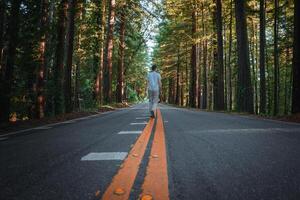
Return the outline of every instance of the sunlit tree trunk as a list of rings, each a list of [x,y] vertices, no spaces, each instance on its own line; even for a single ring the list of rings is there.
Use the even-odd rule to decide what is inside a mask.
[[[0,122],[8,122],[10,117],[10,105],[11,90],[13,82],[14,65],[15,61],[16,54],[16,50],[18,42],[19,19],[19,14],[20,10],[21,0],[13,0],[11,3],[11,13],[9,21],[7,34],[8,40],[7,58],[5,66],[5,70],[3,72],[3,76],[1,81],[0,90]]]
[[[116,3],[115,5],[115,0],[110,0],[109,9],[109,15],[108,19],[109,21],[107,35],[107,42],[105,52],[106,50],[106,55],[104,69],[104,96],[105,94],[104,98],[106,103],[111,103],[112,101],[112,65],[113,45],[114,30],[115,22],[115,9]]]
[[[118,69],[117,88],[116,92],[117,90],[116,98],[117,102],[121,102],[123,101],[124,91],[124,74],[125,48],[125,40],[126,22],[126,10],[125,12],[126,6],[126,1],[124,1],[122,6],[120,16],[120,35],[119,54]]]
[[[100,50],[99,55],[100,53],[99,60],[99,67],[97,76],[96,80],[95,89],[95,93],[99,104],[102,104],[103,96],[103,77],[104,55],[104,51],[105,41],[104,43],[105,29],[106,11],[106,1],[101,1],[101,8],[100,12],[101,14],[100,29],[101,27],[100,34]]]

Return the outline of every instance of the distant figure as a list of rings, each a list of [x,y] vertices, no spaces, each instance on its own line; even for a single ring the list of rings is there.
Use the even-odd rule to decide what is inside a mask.
[[[149,105],[149,109],[151,117],[154,118],[155,116],[155,112],[157,105],[159,101],[159,95],[161,91],[162,86],[161,79],[161,75],[155,70],[157,70],[157,66],[156,65],[152,65],[151,71],[148,74],[147,79],[148,89]]]

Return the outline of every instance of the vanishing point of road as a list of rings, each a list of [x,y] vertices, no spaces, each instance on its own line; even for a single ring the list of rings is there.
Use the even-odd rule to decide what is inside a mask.
[[[268,120],[249,116],[191,110],[162,105],[159,106],[156,119],[149,119],[147,104],[140,104],[132,107],[111,112],[44,126],[15,133],[0,136],[0,200],[70,200],[101,199],[105,200],[122,199],[189,200],[208,200],[213,199],[243,200],[270,199],[295,200],[300,199],[300,124]]]

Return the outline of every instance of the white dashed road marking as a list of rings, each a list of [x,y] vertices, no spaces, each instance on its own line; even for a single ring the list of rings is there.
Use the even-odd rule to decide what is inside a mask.
[[[140,134],[143,132],[141,131],[121,131],[117,134]]]
[[[127,156],[127,152],[104,152],[100,153],[92,152],[94,153],[90,153],[85,156],[81,158],[81,161],[93,161],[110,160],[124,160],[126,157]]]
[[[143,122],[139,123],[130,123],[130,125],[146,125],[148,123],[146,122]]]
[[[149,119],[149,117],[137,117],[136,120],[142,120]]]

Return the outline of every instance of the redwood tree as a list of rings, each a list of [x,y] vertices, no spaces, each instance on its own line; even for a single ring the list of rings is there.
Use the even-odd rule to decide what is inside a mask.
[[[118,69],[117,85],[116,96],[117,103],[118,102],[122,102],[124,93],[124,65],[125,47],[125,39],[126,21],[126,1],[124,1],[120,11],[120,34],[119,52]]]
[[[260,57],[259,61],[260,67],[260,113],[266,113],[266,89],[265,70],[265,47],[266,43],[265,24],[265,0],[260,0]]]
[[[68,4],[67,0],[61,0],[59,7],[59,14],[58,12],[59,17],[57,27],[57,40],[55,58],[56,56],[56,62],[54,68],[54,81],[55,87],[54,102],[54,106],[55,114],[59,114],[63,112],[63,91],[62,93],[63,87],[64,58],[64,54],[65,34],[66,26],[67,10]]]
[[[48,10],[49,4],[48,0],[41,0],[41,8],[40,31],[41,37],[40,35],[39,50],[39,65],[37,71],[36,92],[36,114],[37,118],[43,118],[45,114],[44,115],[45,103],[45,88],[44,90],[45,85],[46,65],[46,40],[47,42],[46,36],[46,32],[48,17]]]
[[[216,110],[224,110],[224,73],[223,54],[223,44],[222,25],[223,27],[222,18],[222,7],[221,0],[216,0],[216,21],[217,41],[217,71],[214,73],[217,73],[216,78],[217,76],[217,81],[214,82],[217,84],[216,89],[216,94],[215,96],[216,98],[215,102],[217,103],[214,106]]]
[[[246,112],[253,113],[253,92],[251,82],[250,64],[249,55],[249,47],[247,29],[245,10],[245,0],[235,0],[236,23],[237,43],[238,66],[238,70],[237,91],[237,110],[242,112]]]
[[[64,77],[64,102],[65,112],[68,113],[72,111],[72,102],[71,98],[72,94],[72,89],[71,85],[72,77],[71,79],[72,73],[72,67],[74,40],[75,17],[77,1],[75,0],[69,0],[68,24],[67,29],[67,48],[66,63]]]
[[[13,78],[14,66],[15,62],[16,50],[18,42],[19,19],[19,14],[20,10],[21,0],[12,0],[11,5],[11,14],[9,20],[7,35],[8,39],[7,58],[5,66],[5,68],[2,73],[4,74],[1,78],[0,93],[0,122],[8,122],[10,117],[10,105],[11,90],[13,82]]]
[[[300,37],[299,39],[300,33],[300,4],[299,0],[294,0],[295,7],[294,10],[294,43],[293,62],[293,81],[292,100],[292,113],[300,113]]]
[[[116,5],[115,0],[110,0],[109,9],[109,15],[108,19],[109,21],[108,25],[106,49],[106,54],[104,72],[105,75],[104,80],[104,99],[106,103],[111,103],[112,101],[112,65],[113,45],[114,32],[115,20],[115,7]]]

